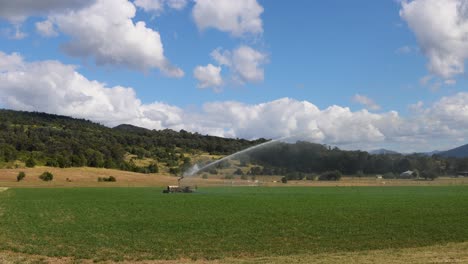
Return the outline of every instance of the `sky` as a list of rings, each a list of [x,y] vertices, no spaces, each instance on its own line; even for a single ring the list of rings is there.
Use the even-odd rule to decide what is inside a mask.
[[[468,0],[359,0],[353,1],[331,0],[323,1],[219,0],[0,0],[0,108],[44,112],[84,118],[112,127],[124,123],[155,129],[184,130],[225,137],[253,139],[262,137],[273,138],[298,135],[305,140],[352,149],[368,150],[386,148],[404,152],[444,150],[468,143],[468,91],[464,63],[468,56]]]

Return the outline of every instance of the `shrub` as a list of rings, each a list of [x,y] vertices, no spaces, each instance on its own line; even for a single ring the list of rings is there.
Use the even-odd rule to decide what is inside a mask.
[[[386,172],[383,176],[383,179],[395,179],[396,177],[394,173],[390,172],[387,173]]]
[[[151,163],[147,168],[149,173],[158,173],[159,171],[158,165],[155,163]]]
[[[98,182],[116,182],[117,180],[114,176],[111,176],[107,177],[98,177]]]
[[[292,173],[288,173],[286,176],[288,180],[300,180],[304,179],[304,174],[300,172],[290,172]]]
[[[341,179],[342,175],[340,171],[334,170],[336,171],[328,171],[319,176],[319,180],[322,181],[339,181]]]
[[[225,174],[224,179],[229,179],[230,180],[234,179],[234,176],[232,175],[226,175]]]
[[[206,173],[202,175],[202,179],[208,179],[208,173],[207,175]]]
[[[45,181],[52,181],[53,179],[53,174],[49,172],[45,172],[43,173],[38,177],[42,180]]]
[[[25,178],[26,174],[23,172],[19,172],[18,176],[17,177],[17,181],[19,182],[23,180]]]
[[[26,160],[25,165],[26,167],[31,168],[35,167],[36,165],[35,161],[34,160],[32,157],[30,157]]]
[[[247,175],[242,174],[240,178],[242,180],[247,180],[248,179]]]
[[[310,174],[306,175],[305,179],[311,181],[313,181],[318,180],[318,176],[314,174]]]
[[[288,181],[287,177],[282,177],[281,180],[282,183],[286,184]]]
[[[59,167],[59,166],[58,162],[54,159],[49,159],[47,160],[45,165],[51,167]]]
[[[176,175],[180,174],[180,168],[178,167],[172,167],[169,169],[169,173],[174,174],[172,175]]]

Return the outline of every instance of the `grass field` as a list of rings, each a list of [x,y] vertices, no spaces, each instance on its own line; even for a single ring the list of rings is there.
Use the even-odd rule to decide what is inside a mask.
[[[165,195],[157,188],[51,188],[29,189],[11,188],[0,193],[0,250],[7,252],[17,252],[55,257],[70,257],[78,259],[111,260],[180,259],[206,259],[275,257],[308,254],[336,254],[342,252],[399,249],[441,245],[468,241],[468,186],[445,187],[334,187],[312,188],[301,187],[287,188],[201,188],[198,193]]]

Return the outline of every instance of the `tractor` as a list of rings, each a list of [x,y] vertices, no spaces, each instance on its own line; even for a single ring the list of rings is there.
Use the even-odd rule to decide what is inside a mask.
[[[166,187],[167,188],[163,190],[163,193],[193,193],[196,188],[197,187],[193,188],[190,186],[182,186],[181,187],[180,182],[184,177],[182,175],[182,177],[178,179],[178,181],[179,185],[170,185]]]

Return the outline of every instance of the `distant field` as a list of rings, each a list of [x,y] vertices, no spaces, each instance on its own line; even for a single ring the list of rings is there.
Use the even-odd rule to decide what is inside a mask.
[[[0,250],[4,252],[17,252],[54,257],[70,257],[80,259],[109,260],[253,258],[258,257],[279,258],[290,256],[324,254],[328,255],[373,250],[389,250],[444,245],[448,243],[468,242],[468,186],[446,186],[442,187],[391,187],[259,188],[255,187],[215,188],[201,188],[196,194],[162,194],[160,188],[11,188],[0,193]]]

